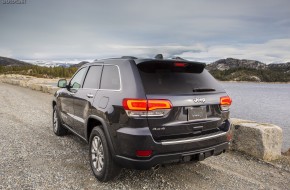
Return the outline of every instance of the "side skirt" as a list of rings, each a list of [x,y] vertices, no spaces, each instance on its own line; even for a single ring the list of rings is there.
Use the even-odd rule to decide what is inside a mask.
[[[63,124],[67,129],[80,138],[84,141],[88,143],[88,141],[83,137],[73,130],[72,128],[65,124]]]

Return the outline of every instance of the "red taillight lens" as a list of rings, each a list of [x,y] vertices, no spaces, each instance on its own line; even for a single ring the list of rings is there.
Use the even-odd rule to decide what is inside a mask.
[[[232,101],[230,97],[228,96],[224,96],[226,97],[221,97],[220,100],[220,105],[231,105]]]
[[[171,109],[172,107],[171,102],[168,100],[148,100],[148,109],[149,111],[159,109]]]
[[[136,152],[136,156],[141,157],[148,157],[152,155],[152,150],[137,150]]]
[[[170,101],[169,100],[155,99],[148,99],[150,100],[142,99],[124,99],[123,102],[123,106],[126,111],[127,115],[130,117],[142,117],[147,116],[154,117],[163,116],[167,114],[170,110],[172,107],[172,105]]]
[[[125,109],[126,110],[144,111],[148,110],[147,109],[147,100],[141,99],[124,99],[123,102],[123,106]]]
[[[145,111],[150,111],[158,109],[168,109],[172,108],[171,102],[168,100],[155,100],[151,99],[147,100],[141,99],[124,99],[123,102],[123,106],[125,109],[126,110]]]
[[[230,109],[229,108],[232,102],[231,98],[229,96],[225,96],[220,98],[220,103],[221,109],[222,111],[226,111]]]

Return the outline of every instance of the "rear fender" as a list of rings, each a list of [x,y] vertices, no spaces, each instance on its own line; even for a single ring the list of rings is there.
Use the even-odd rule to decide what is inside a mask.
[[[107,141],[111,152],[112,156],[115,157],[115,150],[112,142],[111,137],[108,130],[108,127],[105,121],[100,117],[93,115],[94,116],[89,116],[87,120],[86,119],[85,128],[85,140],[86,138],[87,142],[89,142],[88,127],[88,123],[89,119],[94,119],[100,122],[102,126],[101,127],[103,130],[105,134],[106,138]]]

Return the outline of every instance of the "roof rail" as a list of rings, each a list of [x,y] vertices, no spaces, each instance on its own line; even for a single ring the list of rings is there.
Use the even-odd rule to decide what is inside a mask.
[[[158,54],[153,58],[158,59],[163,59],[163,55],[162,54]]]
[[[137,57],[131,56],[123,56],[120,58],[125,59],[137,59]]]

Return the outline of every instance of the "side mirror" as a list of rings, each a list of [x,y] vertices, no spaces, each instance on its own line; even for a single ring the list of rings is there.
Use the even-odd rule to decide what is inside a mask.
[[[66,88],[67,87],[67,83],[66,79],[60,79],[58,82],[57,86],[60,88]]]

